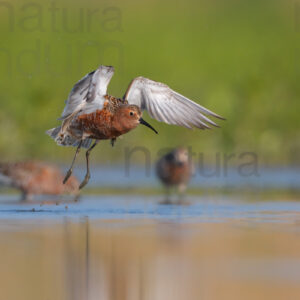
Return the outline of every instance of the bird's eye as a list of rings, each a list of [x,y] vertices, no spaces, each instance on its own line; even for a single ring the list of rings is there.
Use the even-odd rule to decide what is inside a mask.
[[[129,114],[131,116],[133,116],[134,114],[131,110]]]

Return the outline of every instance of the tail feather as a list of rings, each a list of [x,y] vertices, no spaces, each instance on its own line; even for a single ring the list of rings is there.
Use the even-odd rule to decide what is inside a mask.
[[[9,177],[7,170],[9,166],[7,163],[4,163],[0,162],[0,186],[3,185],[8,186],[12,186],[13,184],[13,180]]]
[[[88,138],[86,138],[83,142],[81,146],[81,147],[89,149],[87,148],[90,148],[92,141],[92,139]],[[79,145],[80,141],[77,141],[76,143],[71,146],[77,147]]]
[[[53,128],[46,131],[46,135],[47,134],[54,139],[56,139],[57,136],[61,129],[60,125],[59,127]]]
[[[70,135],[66,132],[62,132],[61,127],[60,125],[59,127],[53,128],[45,132],[50,136],[50,137],[54,139],[57,144],[61,146],[71,146],[75,147],[79,145],[80,140]],[[84,148],[89,148],[92,141],[92,139],[87,138],[83,141],[82,146]]]
[[[3,162],[0,162],[0,173],[5,174],[7,170],[8,166],[8,164]]]
[[[2,174],[0,174],[0,185],[9,186],[13,186],[13,180],[7,176],[6,176]]]

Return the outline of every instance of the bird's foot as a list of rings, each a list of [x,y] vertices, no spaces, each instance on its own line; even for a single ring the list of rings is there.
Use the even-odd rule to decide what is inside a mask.
[[[33,203],[34,201],[34,196],[31,194],[30,194],[23,192],[21,198],[21,202],[28,203]]]
[[[187,206],[191,205],[191,204],[187,199],[186,201],[185,197],[179,197],[179,199],[178,199],[176,204],[178,205]]]
[[[79,189],[81,189],[88,183],[90,178],[90,174],[86,174],[85,178],[84,179],[81,183],[79,187]]]
[[[63,181],[63,184],[65,184],[68,180],[72,173],[72,169],[69,169]]]
[[[171,205],[172,203],[171,199],[167,198],[162,201],[158,203],[160,204],[163,205]]]
[[[81,196],[79,195],[81,194],[78,194],[74,196],[73,200],[74,202],[78,202],[79,201]]]

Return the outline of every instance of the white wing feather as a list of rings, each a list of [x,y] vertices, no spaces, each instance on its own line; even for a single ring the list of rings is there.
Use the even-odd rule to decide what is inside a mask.
[[[137,77],[130,84],[125,94],[124,99],[130,103],[139,106],[142,110],[146,110],[152,118],[165,123],[183,126],[189,128],[196,127],[202,129],[206,129],[210,128],[208,124],[218,127],[217,124],[205,116],[204,114],[221,119],[225,119],[220,116],[174,91],[166,85],[162,83],[153,81],[143,77]]]
[[[114,73],[114,67],[100,66],[98,69],[88,74],[75,84],[70,93],[60,120],[64,120],[75,113],[82,111],[86,113],[103,107],[104,100],[104,96],[107,92],[107,87]]]

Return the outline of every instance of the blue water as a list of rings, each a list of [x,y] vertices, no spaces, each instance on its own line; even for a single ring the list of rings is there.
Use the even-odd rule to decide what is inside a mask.
[[[24,204],[18,203],[19,195],[10,195],[0,194],[0,219],[11,218],[21,219],[30,218],[55,219],[59,220],[66,216],[75,218],[85,216],[97,219],[148,219],[169,220],[187,222],[221,222],[225,220],[235,219],[247,220],[253,222],[300,222],[300,202],[293,201],[265,199],[261,202],[253,196],[245,195],[242,189],[247,188],[257,191],[278,188],[300,190],[300,168],[287,168],[283,169],[277,168],[258,168],[258,175],[242,176],[237,169],[229,168],[226,175],[207,177],[197,171],[190,184],[191,187],[210,188],[218,190],[218,188],[241,189],[241,193],[234,193],[241,196],[228,197],[220,193],[216,195],[188,196],[189,206],[171,205],[162,205],[158,203],[163,200],[163,196],[109,195],[82,196],[81,201],[77,203],[71,203],[56,205]],[[133,166],[127,170],[124,166],[95,166],[91,171],[92,176],[87,188],[91,187],[104,188],[102,187],[131,188],[145,187],[150,188],[160,186],[153,169],[147,171],[144,167]],[[84,166],[77,166],[75,173],[79,179],[83,178],[85,173]],[[294,200],[299,200],[296,195]]]
[[[240,220],[250,222],[258,222],[291,223],[300,222],[300,202],[292,201],[267,201],[261,202],[253,200],[247,201],[242,198],[236,197],[236,198],[220,196],[202,197],[194,197],[190,196],[186,198],[190,205],[171,205],[159,204],[163,197],[143,196],[83,196],[81,200],[76,203],[46,204],[42,205],[40,203],[30,204],[19,204],[17,195],[0,195],[0,219],[52,219],[61,220],[65,217],[74,218],[88,217],[92,219],[127,219],[134,220],[147,219],[164,220],[178,222],[222,222],[230,220]]]
[[[269,189],[274,188],[300,190],[300,168],[266,168],[258,167],[257,172],[247,171],[249,172],[240,172],[238,167],[225,169],[221,167],[220,172],[215,172],[215,168],[211,167],[204,170],[196,169],[195,173],[190,183],[190,187],[221,188],[244,188]],[[102,187],[106,186],[111,187],[154,187],[160,184],[156,177],[154,167],[149,168],[141,166],[131,166],[127,168],[124,164],[119,166],[97,166],[92,168],[91,173],[91,178],[89,184],[90,187]],[[76,166],[75,173],[79,178],[83,178],[85,173],[85,166]],[[68,167],[64,166],[65,172]]]

